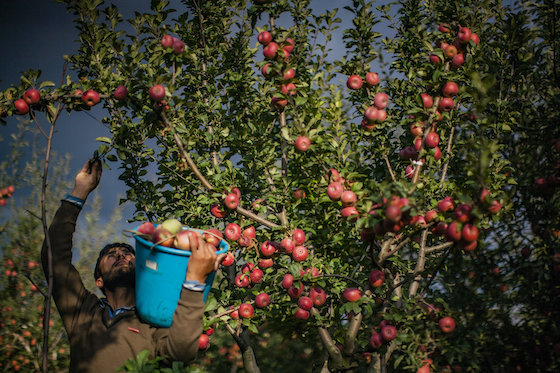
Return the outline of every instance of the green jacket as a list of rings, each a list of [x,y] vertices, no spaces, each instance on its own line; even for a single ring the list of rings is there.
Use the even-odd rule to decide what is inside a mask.
[[[198,340],[202,330],[202,319],[204,310],[203,293],[183,289],[173,319],[171,328],[158,328],[141,321],[134,310],[125,311],[110,319],[108,307],[94,294],[85,288],[78,272],[72,264],[72,237],[75,230],[76,221],[81,208],[63,200],[49,228],[49,236],[51,241],[53,268],[53,297],[69,338],[71,349],[70,372],[87,372],[98,373],[113,372],[131,358],[135,358],[140,351],[148,349],[151,357],[159,356],[166,357],[165,362],[182,361],[186,363],[194,359],[198,350]],[[48,279],[47,245],[45,241],[42,250],[42,261],[44,273]]]

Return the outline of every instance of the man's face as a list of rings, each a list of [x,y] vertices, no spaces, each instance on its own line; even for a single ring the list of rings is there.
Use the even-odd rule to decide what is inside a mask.
[[[135,255],[126,249],[120,247],[116,247],[110,249],[100,260],[99,266],[101,274],[101,278],[97,280],[97,286],[108,290],[112,290],[117,287],[122,286],[129,286],[134,284],[135,264]]]

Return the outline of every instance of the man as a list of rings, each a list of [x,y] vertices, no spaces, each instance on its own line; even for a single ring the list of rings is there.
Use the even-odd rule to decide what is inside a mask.
[[[73,190],[61,203],[49,228],[50,245],[52,252],[53,296],[69,338],[71,349],[70,372],[113,372],[124,364],[127,359],[134,358],[142,350],[149,350],[151,358],[162,356],[165,362],[182,361],[186,363],[195,358],[198,348],[198,339],[202,331],[202,320],[204,309],[202,289],[207,275],[217,268],[222,256],[217,256],[213,247],[200,238],[198,248],[192,249],[185,280],[171,328],[156,328],[142,321],[135,311],[135,291],[134,287],[135,253],[131,245],[119,243],[108,245],[101,250],[94,272],[97,287],[104,293],[105,298],[100,299],[85,288],[78,272],[72,264],[72,239],[77,218],[86,199],[99,183],[102,171],[101,164],[99,160],[87,162],[77,174]],[[49,277],[48,243],[45,239],[42,250],[42,262],[45,275]]]

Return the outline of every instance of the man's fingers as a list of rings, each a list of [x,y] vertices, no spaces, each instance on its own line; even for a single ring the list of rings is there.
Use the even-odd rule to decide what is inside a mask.
[[[216,259],[214,265],[214,271],[217,271],[219,268],[219,266],[224,258],[226,257],[227,253],[221,253],[223,254],[219,254]]]

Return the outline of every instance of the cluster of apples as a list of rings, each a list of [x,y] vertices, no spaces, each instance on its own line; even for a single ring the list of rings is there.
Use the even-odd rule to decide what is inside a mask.
[[[334,202],[340,201],[342,205],[341,213],[342,217],[350,221],[356,221],[359,215],[359,212],[356,207],[358,200],[356,193],[346,187],[346,181],[339,173],[336,169],[332,168],[327,171],[326,179],[329,183],[327,187],[327,196]]]
[[[297,300],[297,307],[293,315],[297,320],[305,320],[309,318],[311,310],[315,307],[320,307],[327,301],[327,295],[324,289],[316,285],[310,286],[305,286],[302,281],[298,281],[290,272],[284,275],[281,284],[282,288],[284,288],[292,299]],[[310,266],[309,268],[300,270],[300,277],[309,276],[313,278],[318,277],[320,273],[318,269]]]
[[[378,327],[374,327],[372,330],[372,334],[370,338],[370,346],[375,350],[379,349],[384,343],[387,343],[395,339],[398,333],[396,327],[391,324],[386,320],[382,320]]]
[[[168,34],[167,34],[163,36],[161,40],[161,44],[164,48],[169,49],[173,49],[174,52],[178,54],[183,53],[185,50],[185,43],[181,40]]]
[[[277,110],[281,110],[287,105],[288,101],[286,97],[297,95],[297,88],[293,81],[296,76],[296,71],[289,63],[289,59],[295,44],[293,39],[287,38],[280,44],[274,41],[272,33],[268,31],[263,31],[258,34],[257,40],[263,47],[263,54],[266,60],[272,61],[264,64],[261,68],[261,72],[266,79],[275,79],[278,86],[278,90],[283,94],[283,97],[275,96],[271,97],[271,106]],[[296,151],[303,152],[307,151],[311,144],[310,140],[307,136],[301,135],[296,138],[295,143]]]
[[[450,61],[453,66],[458,67],[462,65],[465,61],[465,55],[468,47],[471,41],[476,45],[478,45],[480,41],[479,36],[467,27],[459,26],[457,30],[455,39],[450,44],[446,41],[440,39],[436,42],[436,46],[442,50],[444,58]],[[446,36],[451,36],[451,27],[447,24],[440,24],[438,30]],[[436,64],[442,64],[442,59],[436,54],[431,54],[429,57],[430,62]]]
[[[209,328],[205,330],[204,330],[202,334],[200,335],[199,340],[199,351],[203,352],[207,350],[209,350],[208,349],[210,345],[210,337],[213,333],[213,328]]]
[[[425,127],[424,122],[419,121],[412,124],[410,128],[410,132],[414,138],[413,146],[407,146],[399,152],[399,156],[403,159],[407,160],[411,159],[416,160],[423,149],[428,149],[430,153],[436,161],[441,159],[442,153],[439,147],[440,137],[436,130],[436,125],[442,118],[441,112],[447,112],[453,109],[455,105],[453,98],[458,94],[459,90],[458,84],[452,81],[447,81],[441,89],[442,96],[439,97],[438,108],[434,113],[432,126],[429,132],[424,135]],[[434,104],[434,100],[432,96],[427,93],[422,93],[420,96],[424,109],[429,111],[433,110]],[[412,178],[414,171],[414,166],[408,165],[406,172],[407,177]],[[422,159],[421,162],[424,163],[426,159]]]
[[[158,245],[173,248],[189,251],[193,248],[198,246],[199,234],[195,231],[183,228],[183,224],[177,219],[172,218],[166,220],[157,226],[150,222],[144,222],[136,230],[137,234],[146,239]],[[204,231],[202,237],[206,242],[218,248],[223,238],[221,231],[217,229],[212,228]]]
[[[228,192],[223,194],[222,199],[222,204],[216,204],[212,205],[210,211],[212,215],[218,218],[226,218],[228,210],[235,210],[239,205],[241,197],[241,190],[237,187],[230,187]],[[249,235],[248,239],[249,238],[254,238],[254,235]]]
[[[0,190],[0,206],[5,206],[7,202],[7,198],[11,197],[15,191],[15,187],[12,185],[10,185],[1,189]]]
[[[387,114],[385,110],[389,99],[387,94],[383,92],[377,92],[374,97],[373,105],[371,105],[365,110],[361,125],[364,129],[370,131],[374,129],[377,123],[383,123],[387,118]],[[346,84],[349,89],[358,90],[364,86],[364,82],[360,76],[355,74],[348,77]],[[378,74],[374,72],[368,72],[365,76],[365,86],[370,88],[378,85],[380,80]]]
[[[17,114],[23,115],[28,113],[30,109],[30,106],[35,105],[39,103],[41,99],[40,91],[34,88],[29,88],[31,89],[26,90],[22,98],[15,101],[14,100],[14,104]]]

